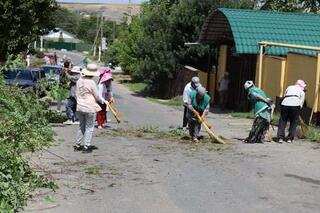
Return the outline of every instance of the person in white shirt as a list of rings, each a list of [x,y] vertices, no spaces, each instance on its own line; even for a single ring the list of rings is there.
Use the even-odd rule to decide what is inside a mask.
[[[281,113],[279,123],[278,130],[277,134],[278,142],[281,143],[285,140],[285,129],[288,121],[290,122],[289,133],[289,134],[287,138],[287,142],[290,143],[294,140],[295,135],[298,124],[301,109],[302,109],[305,100],[305,96],[306,84],[303,80],[298,80],[295,85],[292,85],[287,88],[282,102],[281,103],[281,110],[280,108]]]
[[[188,103],[190,99],[190,95],[192,91],[194,91],[200,86],[201,86],[199,77],[195,76],[196,77],[193,77],[189,83],[185,86],[183,94],[183,103],[184,107],[183,124],[183,128],[186,128],[188,124],[187,114],[188,112]]]
[[[229,83],[230,82],[229,78],[229,74],[230,73],[226,72],[221,80],[220,79],[219,85],[218,92],[219,90],[220,105],[222,110],[224,110],[227,104],[228,99],[228,95]]]
[[[98,94],[101,99],[104,99],[110,103],[114,102],[113,101],[112,84],[113,79],[112,76],[112,72],[111,68],[107,67],[102,67],[99,69],[100,75],[100,77],[98,85]],[[99,130],[100,129],[104,128],[107,121],[107,109],[106,104],[101,104],[100,106],[102,110],[97,113],[97,118],[96,118],[98,126]]]

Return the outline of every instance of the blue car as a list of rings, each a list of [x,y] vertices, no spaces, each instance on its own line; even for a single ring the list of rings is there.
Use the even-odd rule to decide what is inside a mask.
[[[10,70],[4,71],[4,77],[6,85],[17,86],[23,88],[33,88],[36,86],[37,80],[32,71],[33,70],[25,69],[12,69],[14,70]]]

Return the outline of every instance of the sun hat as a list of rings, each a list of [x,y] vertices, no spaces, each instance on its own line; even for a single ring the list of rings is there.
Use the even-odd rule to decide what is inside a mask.
[[[76,73],[80,74],[81,72],[81,67],[77,66],[74,66],[71,70],[70,72],[75,73]]]
[[[100,77],[100,81],[98,82],[102,83],[107,81],[111,79],[113,80],[112,75],[112,69],[111,69],[108,67],[102,67],[99,69]]]
[[[252,87],[253,85],[254,87],[254,85],[253,81],[246,81],[244,85],[245,90],[246,90]]]
[[[201,86],[199,77],[196,76],[192,78],[191,81],[196,87],[197,87]]]
[[[307,86],[305,82],[306,81],[304,81],[300,79],[298,81],[297,79],[296,85],[300,86],[302,89],[305,89],[306,85]]]
[[[98,66],[95,64],[88,64],[86,68],[84,70],[83,68],[82,74],[85,76],[91,76],[91,77],[95,76],[99,76],[98,70]]]
[[[204,96],[205,95],[207,91],[206,90],[203,86],[199,86],[197,89],[197,93],[202,96]]]

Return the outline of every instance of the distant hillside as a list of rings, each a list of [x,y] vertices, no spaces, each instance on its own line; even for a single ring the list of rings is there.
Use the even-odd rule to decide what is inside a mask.
[[[67,8],[76,12],[83,13],[91,14],[96,13],[103,13],[103,15],[106,19],[114,21],[119,22],[123,21],[125,14],[129,14],[131,10],[131,15],[137,15],[140,11],[140,5],[136,4],[130,4],[130,6],[127,4],[91,4],[71,3],[60,3],[61,6]]]

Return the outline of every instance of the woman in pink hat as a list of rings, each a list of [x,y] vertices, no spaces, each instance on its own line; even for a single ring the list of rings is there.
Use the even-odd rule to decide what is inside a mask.
[[[112,85],[113,78],[112,77],[112,71],[110,68],[106,67],[101,67],[99,70],[100,74],[100,78],[98,84],[98,92],[100,97],[111,103],[113,102]],[[103,109],[97,113],[97,117],[96,119],[98,124],[98,128],[100,129],[104,128],[107,120],[106,104],[103,104],[99,106]]]
[[[282,100],[280,109],[281,113],[279,122],[277,136],[279,144],[280,143],[282,143],[285,139],[289,143],[293,142],[296,133],[296,129],[298,125],[299,120],[300,112],[303,106],[305,99],[306,83],[302,80],[298,80],[295,84],[288,87],[285,92],[283,100]],[[287,138],[285,138],[285,129],[288,121],[290,122],[289,133]]]

